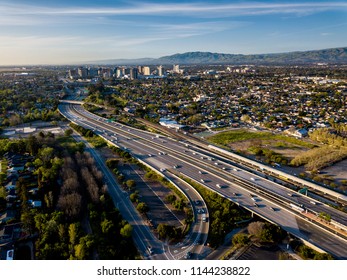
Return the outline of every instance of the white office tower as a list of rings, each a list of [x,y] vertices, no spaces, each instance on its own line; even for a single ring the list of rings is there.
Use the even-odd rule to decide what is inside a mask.
[[[143,71],[143,75],[148,76],[151,74],[150,71],[150,67],[146,66],[145,65],[142,69]]]
[[[157,67],[158,72],[158,76],[163,76],[163,66],[161,65]]]
[[[124,76],[123,73],[122,69],[120,68],[118,68],[116,72],[116,78],[122,78]]]

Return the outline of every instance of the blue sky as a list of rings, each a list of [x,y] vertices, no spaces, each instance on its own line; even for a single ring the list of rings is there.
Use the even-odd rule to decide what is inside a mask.
[[[228,53],[252,54],[310,50],[347,46],[347,1],[331,0],[284,1],[274,0],[267,1],[201,0],[176,1],[160,0],[131,1],[103,0],[94,1],[86,0],[0,0],[0,65],[37,64],[63,64],[114,58],[129,58],[156,57],[190,51],[206,51]]]

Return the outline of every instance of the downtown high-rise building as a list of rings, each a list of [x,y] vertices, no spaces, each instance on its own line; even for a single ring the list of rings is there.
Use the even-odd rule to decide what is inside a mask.
[[[131,68],[130,71],[130,78],[131,80],[138,79],[138,69],[136,68]]]
[[[150,67],[146,66],[142,67],[142,69],[143,75],[148,76],[152,73],[151,72]]]
[[[79,67],[77,71],[79,77],[83,79],[87,77],[88,76],[88,72],[87,68],[83,67]]]
[[[161,65],[157,67],[158,72],[158,76],[163,76],[163,66]]]

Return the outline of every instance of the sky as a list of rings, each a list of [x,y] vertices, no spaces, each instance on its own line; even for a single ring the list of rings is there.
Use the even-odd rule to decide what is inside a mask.
[[[257,1],[229,0],[159,0],[130,1],[106,0],[0,0],[0,65],[61,64],[71,64],[108,59],[158,58],[162,56],[193,51],[204,51],[235,54],[257,54],[312,50],[339,47],[347,47],[347,1],[333,0],[279,1],[281,0]]]

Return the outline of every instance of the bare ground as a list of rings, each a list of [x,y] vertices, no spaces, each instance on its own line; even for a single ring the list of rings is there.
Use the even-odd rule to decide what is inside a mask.
[[[347,180],[347,159],[333,165],[333,166],[328,167],[321,170],[321,173],[332,176],[335,180],[340,182],[343,180]]]

